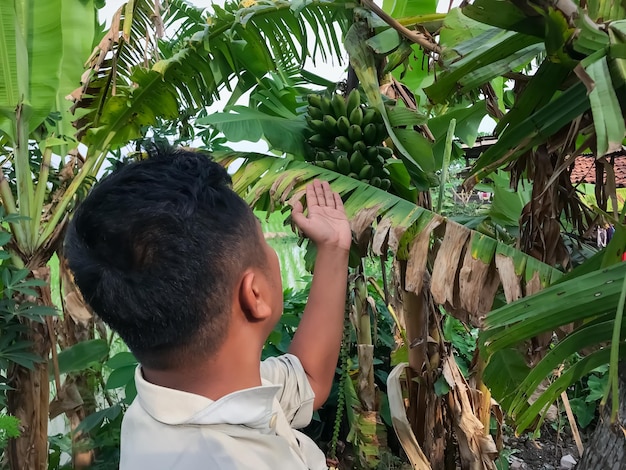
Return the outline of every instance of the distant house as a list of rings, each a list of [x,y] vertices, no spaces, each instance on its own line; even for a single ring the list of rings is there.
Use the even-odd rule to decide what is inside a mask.
[[[573,184],[581,183],[596,184],[596,158],[592,155],[583,155],[576,158],[571,174],[571,180]],[[623,150],[606,157],[608,162],[613,166],[615,174],[616,187],[621,188],[626,188],[626,150]],[[606,175],[603,172],[605,180]]]
[[[466,167],[471,167],[471,161],[476,159],[490,147],[497,142],[497,137],[493,136],[479,136],[473,146],[469,146],[463,143],[460,145],[463,150],[466,162]]]
[[[576,158],[571,174],[571,181],[575,184],[581,183],[596,184],[596,158],[592,155],[583,155]],[[497,142],[497,137],[493,136],[483,136],[477,138],[475,144],[471,147],[464,144],[460,144],[463,150],[467,168],[471,167],[472,161],[476,159],[490,147]],[[613,167],[615,172],[616,187],[621,188],[626,188],[626,147],[620,151],[607,156],[606,158]]]

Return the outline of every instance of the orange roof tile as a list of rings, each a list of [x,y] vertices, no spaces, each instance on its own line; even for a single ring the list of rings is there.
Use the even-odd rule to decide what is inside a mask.
[[[596,160],[594,156],[590,155],[584,155],[576,158],[571,174],[571,179],[572,183],[583,183],[596,184],[596,171],[595,166]],[[626,151],[623,151],[607,156],[607,160],[613,165],[617,187],[626,187]]]

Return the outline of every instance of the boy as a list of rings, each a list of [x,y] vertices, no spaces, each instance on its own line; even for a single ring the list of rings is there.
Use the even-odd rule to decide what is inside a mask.
[[[307,216],[299,202],[291,209],[294,223],[316,244],[318,252],[308,303],[287,355],[260,362],[262,346],[282,314],[282,285],[277,254],[264,240],[259,223],[248,206],[229,188],[230,178],[224,169],[203,155],[169,148],[146,160],[123,166],[94,187],[77,211],[68,229],[64,248],[76,282],[89,306],[124,339],[141,364],[136,371],[137,397],[123,419],[121,439],[121,469],[181,469],[274,470],[327,469],[324,456],[309,438],[293,429],[304,427],[329,395],[341,342],[349,249],[351,234],[340,197],[325,182],[315,181],[306,187]]]

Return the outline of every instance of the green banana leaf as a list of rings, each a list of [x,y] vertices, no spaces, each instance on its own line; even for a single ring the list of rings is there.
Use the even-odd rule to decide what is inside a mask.
[[[305,95],[311,93],[311,89],[296,86],[297,77],[281,77],[273,74],[260,81],[251,94],[249,106],[232,105],[225,108],[225,112],[218,112],[197,120],[197,124],[213,126],[223,133],[226,139],[232,142],[238,142],[243,140],[255,142],[264,137],[269,145],[270,149],[295,155],[305,155],[305,140],[304,131],[307,126],[304,117],[302,103]]]
[[[1,2],[0,7],[0,77],[0,127],[14,139],[18,138],[16,131],[18,117],[16,113],[22,114],[28,124],[28,133],[38,126],[52,110],[56,102],[63,48],[63,34],[61,30],[62,0],[53,0],[45,2],[24,1],[17,2]]]
[[[83,62],[93,46],[96,11],[92,0],[53,0],[49,2],[22,1],[4,2],[0,5],[0,138],[13,156],[9,163],[15,174],[15,185],[11,188],[7,182],[2,191],[2,203],[9,213],[20,214],[23,218],[11,224],[20,253],[27,258],[41,246],[40,229],[49,222],[43,214],[48,190],[48,179],[53,149],[64,158],[69,148],[78,144],[72,139],[71,120],[68,112],[70,104],[65,99],[79,81]],[[32,174],[32,151],[28,141],[35,141],[42,155],[41,167]]]
[[[362,182],[316,166],[289,158],[281,158],[251,153],[230,152],[214,154],[214,158],[227,167],[236,161],[241,164],[233,175],[233,189],[256,209],[271,211],[283,206],[293,197],[302,197],[305,184],[317,177],[329,181],[334,190],[342,196],[348,217],[353,220],[359,220],[360,231],[373,224],[381,230],[390,228],[397,240],[390,248],[399,259],[407,260],[412,259],[411,244],[421,234],[430,238],[433,226],[440,225],[435,237],[444,239],[448,230],[458,230],[458,225],[435,213],[418,206],[402,198]],[[509,258],[517,268],[518,282],[527,282],[536,277],[544,287],[562,276],[559,271],[501,242],[480,233],[461,228],[469,234],[463,243],[463,248],[471,254],[470,258],[481,262],[488,266],[495,262],[496,256]],[[457,274],[466,261],[461,259],[451,268],[452,274],[451,283],[460,283]],[[435,257],[433,270],[441,260]],[[482,284],[475,287],[479,293],[483,288]],[[435,250],[436,243],[428,249]]]
[[[417,188],[424,190],[436,185],[438,181],[434,174],[435,168],[435,162],[431,145],[420,133],[408,128],[397,128],[392,124],[386,108],[383,103],[379,88],[378,75],[373,52],[367,44],[369,30],[366,24],[362,21],[353,24],[346,35],[346,49],[349,55],[351,64],[358,78],[370,105],[380,111],[391,139],[408,172]]]
[[[172,96],[182,107],[193,108],[210,105],[224,90],[233,90],[233,97],[240,96],[271,71],[301,69],[305,58],[311,55],[308,45],[308,35],[313,32],[315,41],[313,49],[325,54],[342,55],[334,25],[346,25],[349,5],[339,1],[309,0],[301,2],[278,1],[271,4],[257,3],[251,6],[232,10],[214,6],[214,13],[205,21],[210,25],[201,32],[197,32],[172,54],[152,64],[149,70],[145,69],[143,60],[137,60],[142,50],[135,55],[121,54],[114,69],[110,63],[98,64],[98,71],[84,89],[83,98],[76,105],[83,115],[77,124],[84,142],[97,149],[115,148],[140,135],[142,127],[154,123],[156,117],[171,118],[172,112],[170,104]],[[136,12],[143,12],[136,23],[141,24],[149,4],[143,0],[132,3]],[[113,52],[124,51],[124,44],[120,43]],[[118,83],[114,97],[111,83]],[[123,101],[130,112],[125,112],[120,105]],[[160,103],[158,95],[163,95],[166,104]],[[141,112],[144,116],[140,118],[135,115]],[[138,66],[145,70],[137,72]],[[107,107],[108,100],[113,103]]]
[[[549,137],[565,126],[569,125],[574,119],[589,109],[590,105],[584,85],[580,83],[576,83],[548,103],[514,126],[510,126],[499,138],[497,142],[481,155],[472,168],[471,177],[478,181],[495,169],[513,160],[534,146],[544,142]]]
[[[492,28],[479,36],[464,42],[455,48],[461,58],[445,65],[447,71],[439,76],[433,85],[428,86],[425,90],[430,99],[436,103],[443,103],[450,99],[454,91],[465,93],[503,74],[528,63],[545,48],[538,37]]]
[[[613,85],[606,55],[588,64],[585,70],[593,81],[594,85],[589,95],[596,134],[597,158],[609,153],[613,153],[621,150],[626,133],[626,128],[616,91]]]
[[[76,100],[73,109],[78,119],[74,122],[79,140],[88,145],[87,159],[81,171],[66,190],[65,196],[55,207],[48,224],[39,237],[40,243],[47,239],[63,216],[73,196],[90,176],[96,173],[106,158],[107,152],[143,135],[145,128],[156,123],[157,118],[172,120],[177,118],[179,108],[196,109],[210,104],[225,90],[233,90],[232,96],[239,96],[256,84],[268,71],[293,69],[295,63],[301,69],[304,57],[310,57],[315,51],[339,56],[341,50],[335,26],[346,25],[352,4],[339,1],[311,0],[292,2],[280,0],[269,5],[260,3],[244,8],[232,5],[225,9],[214,5],[214,13],[207,18],[192,8],[193,15],[183,22],[185,31],[193,36],[179,39],[171,48],[161,47],[156,52],[151,32],[154,3],[147,0],[136,0],[120,7],[124,11],[90,59],[89,81],[73,94]],[[163,20],[165,24],[176,24],[178,15],[175,8],[184,4],[177,0],[171,4]],[[309,49],[310,34],[314,34],[313,51]]]
[[[515,1],[499,0],[476,0],[462,8],[464,14],[475,21],[485,24],[494,26],[502,29],[521,33],[542,38],[545,33],[545,26],[544,17],[540,15],[531,15],[519,8]]]
[[[515,418],[518,432],[524,431],[572,384],[600,365],[609,363],[611,349],[601,347],[611,343],[616,327],[615,318],[626,275],[626,263],[616,263],[609,267],[582,274],[551,286],[538,293],[507,305],[490,313],[485,320],[485,329],[480,335],[481,352],[489,361],[484,375],[487,385],[495,384],[492,390],[495,397]],[[502,361],[519,363],[519,356],[511,348],[545,332],[550,332],[570,323],[579,324],[577,328],[554,346],[532,369],[521,367],[514,368],[515,380],[502,379]],[[529,399],[540,384],[560,366],[564,366],[562,374],[531,403]],[[618,329],[620,350],[619,357],[625,357],[626,325],[622,325]],[[582,351],[589,351],[581,361],[573,362],[574,356]]]
[[[412,91],[416,92],[424,80],[429,75],[428,66],[428,57],[420,47],[402,42],[406,46],[406,59],[401,62],[405,64],[403,71],[395,70],[392,74]],[[435,14],[437,10],[437,1],[433,0],[411,0],[407,1],[391,0],[384,0],[382,7],[384,11],[402,23],[407,20],[420,18]],[[401,40],[397,32],[391,28],[380,33],[367,43],[374,49],[372,42],[382,35],[390,35],[396,39],[399,46],[401,42]],[[410,54],[411,56],[412,67],[406,67],[406,63]],[[411,27],[415,28],[417,25],[412,21]]]

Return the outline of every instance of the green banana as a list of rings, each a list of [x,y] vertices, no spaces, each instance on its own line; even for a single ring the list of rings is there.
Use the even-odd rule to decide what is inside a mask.
[[[370,123],[378,123],[382,120],[380,114],[376,108],[369,107],[365,109],[363,119],[362,126],[365,126]]]
[[[347,152],[351,152],[352,150],[352,144],[348,138],[344,136],[339,136],[335,138],[335,144],[339,149],[344,151]]]
[[[313,119],[318,120],[322,120],[324,116],[324,114],[320,108],[312,106],[308,106],[307,108],[307,112],[309,116]]]
[[[366,145],[371,146],[377,143],[376,138],[376,125],[372,123],[368,123],[363,129],[363,139]]]
[[[320,162],[328,160],[334,160],[334,159],[331,153],[322,150],[318,150],[315,154],[315,160],[316,162]]]
[[[316,108],[320,108],[321,106],[322,97],[318,94],[310,94],[308,95],[307,96],[307,101],[310,106]]]
[[[380,187],[382,182],[381,178],[374,176],[375,177],[371,178],[370,183],[371,185],[376,187]]]
[[[337,165],[334,161],[330,160],[326,160],[319,163],[321,164],[320,166],[327,169],[332,171],[336,171],[337,169]]]
[[[308,122],[309,126],[314,132],[319,133],[325,133],[326,129],[323,122],[319,120],[310,119]]]
[[[347,156],[343,155],[342,155],[337,158],[337,170],[341,173],[345,175],[346,175],[351,172],[350,171],[350,163]]]
[[[357,174],[353,172],[349,172],[347,176],[354,179],[358,179],[358,174]]]
[[[348,130],[348,137],[353,143],[361,140],[363,135],[362,132],[361,127],[355,124],[351,124]]]
[[[366,164],[368,165],[364,165],[358,174],[358,178],[360,179],[367,178],[372,178],[372,177],[374,173],[374,169],[372,165]]]
[[[393,155],[393,151],[390,147],[382,146],[378,146],[378,151],[380,155],[382,155],[385,159],[389,158]]]
[[[354,172],[359,173],[364,166],[365,164],[365,160],[363,156],[360,151],[357,150],[352,153],[350,157],[349,156],[351,170]]]
[[[320,134],[313,134],[315,135],[311,136],[308,140],[311,145],[315,147],[318,147],[327,148],[329,143],[328,138],[325,137]]]
[[[360,107],[356,107],[349,115],[349,120],[351,124],[361,126],[363,119],[363,112],[361,108]]]
[[[380,188],[386,191],[387,190],[391,187],[391,182],[389,179],[385,178],[381,180],[381,183]]]
[[[370,161],[375,160],[379,153],[379,148],[375,146],[368,147],[366,146],[367,151],[366,149],[365,156],[368,161]],[[365,146],[364,142],[363,145]]]
[[[320,108],[324,115],[330,114],[334,113],[333,112],[331,101],[328,97],[324,96],[325,97],[321,97],[321,101]]]
[[[346,116],[347,118],[347,113],[346,102],[342,95],[334,94],[331,100],[332,109],[336,118],[338,118],[341,116]]]
[[[355,142],[354,141],[353,148],[354,151],[358,151],[365,156],[368,150],[368,148],[365,143],[361,140],[359,140]]]
[[[341,135],[346,136],[348,135],[348,130],[350,126],[350,123],[347,117],[343,116],[340,116],[337,120],[337,129]]]
[[[334,135],[337,133],[337,122],[333,116],[329,115],[325,115],[323,119],[323,126],[325,129],[329,134]]]
[[[359,108],[361,103],[360,94],[357,88],[352,90],[348,96],[346,106],[346,110],[348,117],[352,113],[354,109]]]
[[[376,176],[382,179],[387,177],[388,176],[384,173],[382,168],[380,167],[376,167],[374,171],[374,173],[372,177],[375,176]]]
[[[378,123],[380,124],[376,124],[376,135],[375,142],[381,142],[386,139],[389,135],[385,126],[384,123]]]

